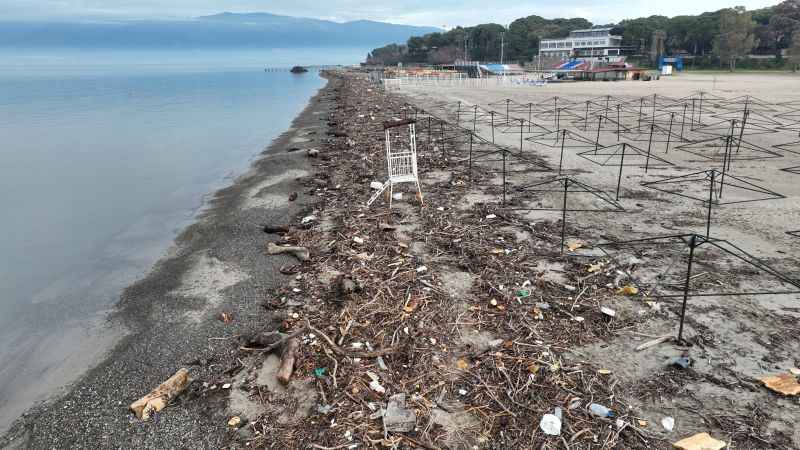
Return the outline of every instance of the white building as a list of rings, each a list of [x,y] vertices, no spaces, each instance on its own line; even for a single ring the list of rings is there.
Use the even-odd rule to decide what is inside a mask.
[[[612,28],[597,28],[593,29],[577,30],[570,32],[568,38],[554,39],[541,39],[539,47],[539,56],[545,58],[559,58],[564,59],[574,57],[605,57],[609,56],[614,57],[621,55],[622,49],[622,36],[611,35]]]

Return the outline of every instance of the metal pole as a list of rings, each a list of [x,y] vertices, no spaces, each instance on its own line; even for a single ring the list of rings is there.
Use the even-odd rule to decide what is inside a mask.
[[[492,141],[493,145],[495,143],[494,124],[494,116],[495,112],[493,111],[490,112],[491,118],[491,127]]]
[[[528,130],[530,133],[531,129],[532,113],[532,103],[529,103],[528,120]]]
[[[678,342],[682,342],[682,337],[687,303],[689,295],[689,284],[691,279],[691,275],[694,252],[696,245],[696,239],[697,235],[692,235],[690,242],[690,249],[687,267],[687,271],[684,288],[684,293],[680,319],[680,323],[678,337]]]
[[[621,106],[619,103],[617,106],[617,140],[619,143],[621,132],[620,125],[621,127],[621,121],[620,110]]]
[[[639,118],[638,119],[637,131],[640,131],[641,124],[642,120],[642,116],[643,108],[644,97],[643,96],[640,100]]]
[[[564,152],[565,140],[567,130],[565,129],[566,130],[562,130],[563,135],[562,137],[561,148],[559,166],[558,170],[558,174],[560,177],[562,169]]]
[[[566,178],[568,179],[564,179],[564,196],[562,206],[562,216],[561,239],[560,252],[563,256],[563,253],[565,242],[566,216],[567,204],[568,187],[570,179]]]
[[[586,104],[585,113],[584,130],[588,130],[588,121],[589,103],[590,103],[587,99]]]
[[[440,122],[441,141],[442,153],[442,157],[445,158],[446,156],[445,147],[446,143],[445,138],[444,121]]]
[[[596,155],[599,147],[599,139],[602,121],[603,116],[602,115],[598,117],[598,127],[596,139],[595,153]]]
[[[460,125],[460,113],[461,101],[458,102],[457,117],[457,125]]]
[[[478,106],[476,105],[474,106],[473,125],[473,133],[475,133],[476,129],[477,114],[477,110]]]
[[[707,219],[707,226],[706,239],[710,238],[710,231],[712,208],[713,196],[715,184],[715,170],[711,169],[711,176],[709,194],[708,204]]]
[[[509,109],[510,99],[506,99],[506,124],[508,127],[509,123]]]
[[[523,135],[524,119],[520,119],[520,154],[522,154],[523,146]]]
[[[667,154],[669,149],[671,138],[671,130],[672,130],[675,113],[673,112],[672,112],[670,117],[670,121],[669,126],[667,139],[666,146],[665,154]]]
[[[471,180],[472,170],[472,163],[473,143],[473,139],[474,133],[470,133],[469,157],[468,172],[469,179]]]
[[[684,138],[684,136],[685,120],[688,107],[688,103],[684,103],[684,109],[682,119],[681,129],[680,136],[682,142]]]
[[[502,172],[503,192],[503,205],[505,205],[506,201],[506,151],[504,148],[502,151],[503,158],[502,159]]]
[[[651,123],[651,128],[648,147],[646,159],[645,172],[646,173],[648,172],[650,155],[651,155],[652,141],[654,129],[654,124]]]
[[[618,202],[619,198],[619,195],[620,191],[622,174],[623,170],[624,159],[626,147],[627,143],[623,142],[622,147],[622,153],[620,162],[618,179],[618,183],[616,191],[616,199]]]

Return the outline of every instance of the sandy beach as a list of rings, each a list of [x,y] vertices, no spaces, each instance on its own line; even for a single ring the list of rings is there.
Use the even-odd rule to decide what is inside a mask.
[[[672,266],[663,268],[667,254],[653,247],[614,259],[599,250],[600,244],[659,235],[705,234],[708,217],[700,202],[647,188],[642,183],[721,166],[719,155],[687,150],[632,130],[624,136],[638,147],[650,147],[652,165],[646,172],[637,159],[622,167],[597,162],[585,147],[567,147],[560,175],[592,186],[604,196],[579,196],[562,217],[560,192],[525,192],[525,187],[558,179],[559,151],[513,122],[526,116],[520,108],[505,116],[505,103],[547,105],[557,96],[566,106],[563,127],[612,147],[618,138],[612,127],[593,130],[579,105],[608,101],[626,105],[627,125],[636,126],[636,102],[645,96],[661,96],[668,103],[704,92],[716,117],[703,119],[704,124],[726,123],[726,100],[749,94],[755,105],[800,100],[795,74],[686,74],[650,82],[553,83],[543,87],[490,85],[481,87],[407,85],[389,91],[371,82],[363,72],[336,73],[293,124],[234,185],[219,192],[201,219],[182,233],[173,251],[145,278],[125,290],[117,316],[133,332],[64,396],[43,404],[18,421],[0,443],[11,448],[459,448],[671,448],[676,440],[706,431],[736,449],[800,448],[798,402],[767,389],[759,379],[798,367],[797,294],[728,296],[702,295],[690,299],[682,342],[675,340],[681,301],[656,295],[653,284],[673,288]],[[709,237],[727,240],[796,281],[800,240],[785,233],[800,228],[800,177],[780,169],[800,164],[798,154],[748,159],[746,147],[726,174],[781,194],[764,201],[714,207]],[[386,178],[383,124],[415,116],[422,204],[408,184],[389,210],[384,197],[366,207],[374,183]],[[691,279],[695,289],[766,290],[782,284],[723,258],[697,263]],[[194,381],[172,404],[147,421],[136,420],[127,407],[184,366]],[[787,133],[749,133],[743,139],[768,149],[794,137]],[[309,259],[266,254],[266,242],[304,246]],[[558,434],[544,434],[539,424],[545,414],[564,414]],[[294,360],[294,374],[283,384],[276,376],[288,353]],[[485,116],[471,123],[472,106],[497,113],[501,121],[493,126]],[[278,351],[265,341],[294,338],[299,349]],[[619,206],[617,213],[591,211],[598,201]],[[468,149],[472,127],[482,143],[474,156]],[[555,117],[540,111],[534,122],[550,126]],[[753,105],[753,126],[768,112]],[[560,230],[572,246],[561,255]],[[595,414],[594,404],[606,406],[613,415]],[[671,363],[675,357],[690,358],[686,368]],[[501,154],[509,158],[507,174],[501,175]],[[730,187],[725,199],[748,196]],[[701,127],[688,125],[685,134],[702,135]],[[408,137],[404,129],[394,140],[399,147]],[[702,249],[697,258],[720,255]]]

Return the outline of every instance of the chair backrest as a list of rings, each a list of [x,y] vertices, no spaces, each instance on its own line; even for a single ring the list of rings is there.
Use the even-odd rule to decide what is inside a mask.
[[[387,168],[390,179],[401,179],[405,181],[410,181],[416,179],[417,173],[415,127],[413,122],[407,124],[409,132],[409,144],[408,148],[396,149],[392,147],[392,141],[389,128],[385,129]]]

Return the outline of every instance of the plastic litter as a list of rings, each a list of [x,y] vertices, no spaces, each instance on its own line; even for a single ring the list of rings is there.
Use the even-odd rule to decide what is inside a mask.
[[[589,409],[592,414],[596,416],[601,417],[609,418],[614,417],[613,411],[602,405],[594,403],[589,405]]]
[[[396,432],[408,432],[413,430],[416,425],[416,415],[413,409],[406,408],[406,398],[404,392],[390,397],[388,404],[383,416],[384,427],[387,431]]]
[[[667,417],[662,418],[661,423],[663,427],[666,431],[671,432],[674,428],[675,423],[675,419],[673,417],[667,416]]]
[[[540,429],[546,434],[549,435],[556,436],[560,435],[561,429],[561,419],[554,414],[545,414],[542,418],[539,425]]]

